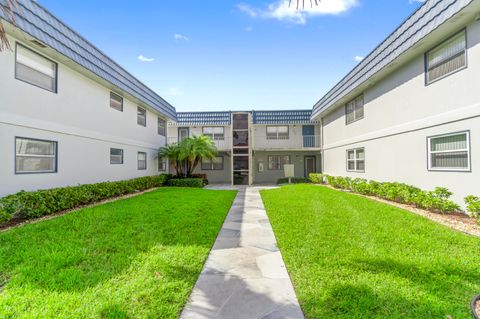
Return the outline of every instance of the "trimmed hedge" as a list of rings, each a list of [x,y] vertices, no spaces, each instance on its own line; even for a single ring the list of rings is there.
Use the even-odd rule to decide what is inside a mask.
[[[302,177],[292,177],[291,179],[291,183],[294,184],[306,183],[310,183],[310,180],[306,178]],[[288,184],[289,181],[288,178],[281,178],[277,180],[277,184]]]
[[[338,177],[325,175],[325,179],[328,184],[335,188],[347,190],[364,195],[374,196],[399,203],[413,205],[419,208],[442,213],[450,213],[460,211],[460,206],[450,200],[452,194],[448,189],[439,187],[432,191],[425,191],[413,186],[407,184],[394,182],[386,182],[382,183],[358,178],[354,179],[347,177]]]
[[[163,174],[156,176],[147,176],[124,181],[108,182],[50,189],[30,192],[23,191],[0,199],[0,224],[8,221],[14,217],[18,217],[27,219],[45,216],[51,214],[85,205],[92,204],[107,199],[146,190],[151,188],[163,186],[172,175]]]
[[[187,187],[198,188],[202,188],[204,185],[203,179],[199,178],[180,178],[182,179],[172,178],[174,179],[170,179],[167,183],[167,186],[176,187]]]
[[[322,184],[324,183],[324,179],[323,174],[319,173],[310,173],[308,178],[311,183],[318,184]]]
[[[478,223],[480,224],[480,197],[470,195],[470,196],[465,197],[465,202],[467,206],[467,210],[471,215],[472,216],[478,219]]]

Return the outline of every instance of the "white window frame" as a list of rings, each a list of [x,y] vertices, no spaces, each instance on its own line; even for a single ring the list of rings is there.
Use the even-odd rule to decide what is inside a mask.
[[[346,125],[348,125],[360,120],[364,118],[365,116],[365,104],[364,95],[362,94],[351,100],[347,103],[345,105],[345,121]],[[353,116],[353,119],[349,121],[348,116],[348,109],[350,104],[354,103],[352,112]],[[360,107],[358,103],[357,103],[361,98],[362,104],[362,106]],[[357,115],[357,113],[360,113],[359,109],[361,108],[362,109],[361,115]]]
[[[58,63],[35,51],[26,46],[16,42],[15,55],[15,79],[45,90],[54,93],[58,93]],[[54,73],[53,77],[39,70],[18,61],[19,48],[26,50],[49,62],[53,64],[54,68]],[[34,71],[42,74],[51,78],[54,80],[54,85],[53,89],[48,88],[35,83],[35,82],[25,77],[21,77],[17,72],[18,64],[20,64],[25,67]]]
[[[15,175],[30,174],[37,174],[54,173],[58,173],[58,142],[56,141],[32,138],[17,136],[15,138]],[[53,145],[54,155],[44,155],[28,154],[18,153],[17,148],[17,139],[28,140],[42,142],[52,143]],[[19,171],[17,164],[17,157],[26,157],[47,158],[54,159],[54,170],[25,171]]]
[[[361,147],[359,148],[350,149],[346,150],[346,171],[349,172],[365,173],[366,163],[366,155],[365,148]],[[358,169],[358,162],[360,162],[363,161],[364,165],[364,169],[362,170]],[[359,158],[358,159],[357,154],[359,151],[363,151],[363,158]],[[353,159],[349,159],[348,155],[350,151],[354,153]],[[354,163],[354,169],[349,169],[349,164],[350,162]]]
[[[267,125],[266,128],[266,139],[269,140],[288,140],[290,137],[290,129],[288,125]],[[286,127],[287,129],[286,136],[280,136],[280,134],[284,134],[285,133],[280,133],[279,130],[280,127]],[[268,132],[269,128],[273,128],[275,129],[275,133],[271,133]]]
[[[268,170],[275,171],[283,170],[285,164],[289,164],[291,163],[291,159],[290,155],[268,155],[267,160],[268,166]],[[271,159],[274,159],[272,158],[276,158],[276,159],[272,161],[276,164],[275,167],[272,168],[271,163]],[[288,158],[288,161],[286,162],[280,161],[280,158]]]
[[[465,69],[468,67],[468,42],[467,33],[466,29],[462,29],[462,30],[452,35],[425,53],[425,84],[428,85],[434,83],[447,77],[455,73]],[[461,34],[463,34],[465,41],[465,46],[464,50],[459,52],[455,55],[451,57],[440,62],[437,62],[434,66],[430,66],[429,59],[429,54],[447,43],[452,39]],[[429,80],[429,73],[432,67],[436,67],[442,64],[444,64],[450,61],[462,53],[465,54],[465,65],[441,76],[432,80]]]
[[[137,124],[141,126],[146,127],[147,119],[147,110],[145,108],[138,106],[137,107]],[[143,110],[144,114],[144,116],[141,116],[140,114],[140,110]]]
[[[137,170],[147,170],[147,153],[145,152],[137,152]],[[139,157],[141,153],[142,154],[146,155],[145,156],[145,161],[144,159],[145,164],[143,168],[142,166],[141,168],[140,163],[144,161],[142,159],[141,161]]]
[[[121,112],[123,112],[123,107],[124,101],[123,97],[118,94],[114,93],[115,92],[110,92],[110,106],[111,108]],[[120,101],[120,108],[118,108],[114,106],[112,106],[112,101],[114,97],[118,98]]]
[[[462,131],[460,132],[451,133],[427,137],[427,166],[429,171],[442,171],[467,172],[471,172],[471,154],[470,135],[470,131]],[[432,154],[442,154],[455,153],[458,152],[467,152],[467,158],[468,168],[447,168],[449,167],[442,168],[432,167]],[[466,136],[466,141],[467,147],[466,149],[462,149],[443,151],[431,151],[431,143],[432,139],[440,138],[459,135],[463,135],[464,133]]]
[[[162,172],[168,171],[167,170],[167,160],[168,159],[164,158],[159,157],[158,160],[158,170]]]
[[[202,128],[202,133],[203,135],[211,137],[212,140],[222,140],[222,142],[225,138],[225,128],[222,126],[206,126]],[[213,133],[212,134],[208,133],[205,133],[206,128],[207,129],[213,129]],[[214,133],[215,129],[222,129],[222,133]]]

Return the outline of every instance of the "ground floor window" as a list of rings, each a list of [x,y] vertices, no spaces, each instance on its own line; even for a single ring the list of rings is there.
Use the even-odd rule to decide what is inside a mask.
[[[15,173],[19,174],[26,173],[50,173],[57,172],[57,142],[27,138],[23,138],[17,137],[15,140]]]
[[[147,168],[147,156],[145,152],[138,152],[137,157],[137,166],[138,170],[146,170]]]
[[[166,171],[167,169],[167,160],[164,158],[158,158],[158,170],[161,171]]]
[[[430,137],[428,139],[428,166],[429,170],[445,170],[466,171],[470,171],[470,153],[469,132],[459,132],[461,133],[456,133]]]
[[[283,170],[285,164],[289,164],[290,162],[290,156],[286,155],[270,155],[272,156],[268,156],[268,166],[269,170]]]
[[[202,170],[223,170],[224,168],[224,157],[220,156],[219,156],[212,159],[202,159],[202,161],[201,166]]]
[[[123,150],[121,149],[111,148],[110,151],[110,164],[123,164]]]
[[[364,172],[365,170],[365,149],[363,148],[359,148],[355,149],[347,150],[347,171],[358,172]]]

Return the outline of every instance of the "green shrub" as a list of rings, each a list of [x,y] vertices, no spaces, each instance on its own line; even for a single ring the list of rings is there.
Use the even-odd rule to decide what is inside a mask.
[[[294,184],[306,183],[310,183],[310,181],[308,178],[300,177],[292,177],[291,179],[291,183]],[[289,183],[289,179],[287,178],[281,178],[277,180],[277,184],[287,184]]]
[[[324,183],[323,174],[317,173],[310,173],[308,178],[311,183],[318,184],[322,184]]]
[[[23,191],[5,197],[0,199],[0,224],[6,222],[14,216],[18,216],[26,219],[31,218],[39,217],[97,202],[114,197],[137,192],[164,185],[171,175],[147,176],[124,181],[110,182],[105,182],[94,184],[88,184],[76,186],[49,189],[30,192]]]
[[[193,174],[192,173],[191,178],[201,178],[203,181],[203,186],[205,186],[209,184],[209,182],[207,178],[207,174]]]
[[[467,210],[472,216],[477,218],[480,225],[480,199],[479,197],[470,195],[470,196],[465,197],[465,202],[467,205]]]
[[[175,187],[186,187],[201,188],[204,186],[203,183],[203,179],[199,178],[185,178],[179,179],[173,178],[175,179],[170,179],[167,183],[168,186]]]
[[[351,180],[351,190],[354,192],[364,195],[371,195],[370,186],[367,180],[359,178],[358,178]]]

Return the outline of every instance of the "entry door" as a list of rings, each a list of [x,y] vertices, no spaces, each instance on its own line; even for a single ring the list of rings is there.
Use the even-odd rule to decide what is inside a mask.
[[[316,157],[314,156],[305,156],[304,162],[305,172],[305,177],[308,177],[310,173],[316,173]]]
[[[183,140],[184,139],[189,137],[189,128],[187,127],[179,127],[178,130],[178,140],[179,142]]]
[[[312,125],[303,125],[302,129],[303,141],[303,146],[306,147],[314,147],[315,145],[315,127]]]

